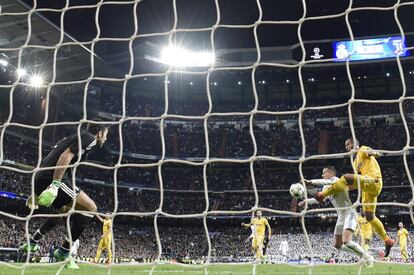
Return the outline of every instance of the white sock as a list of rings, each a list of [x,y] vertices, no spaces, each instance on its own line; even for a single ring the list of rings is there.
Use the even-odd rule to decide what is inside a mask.
[[[340,250],[355,254],[354,250],[353,250],[349,248],[345,245],[344,244],[338,249]]]
[[[348,246],[346,247],[353,251],[353,253],[361,257],[365,256],[365,253],[362,247],[357,243],[351,240],[352,241],[350,241],[344,245]]]

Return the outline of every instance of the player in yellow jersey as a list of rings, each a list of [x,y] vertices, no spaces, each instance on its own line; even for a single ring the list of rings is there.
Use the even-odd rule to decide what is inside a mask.
[[[321,202],[327,197],[344,191],[347,187],[350,190],[358,189],[359,185],[362,192],[362,207],[366,217],[366,219],[371,225],[375,232],[381,237],[385,244],[385,256],[387,258],[395,241],[388,236],[386,232],[383,224],[375,215],[377,198],[381,192],[383,184],[381,170],[376,158],[380,157],[381,154],[366,146],[359,146],[359,141],[355,139],[355,145],[352,138],[348,138],[345,143],[346,150],[350,152],[355,148],[356,150],[356,157],[353,164],[353,167],[356,174],[346,174],[328,188],[323,191],[316,194],[316,199]]]
[[[252,242],[252,249],[255,254],[256,260],[260,260],[262,256],[263,250],[263,244],[265,236],[266,226],[268,230],[268,237],[270,241],[271,231],[271,229],[267,219],[263,217],[262,218],[262,213],[259,209],[256,213],[256,217],[248,224],[242,223],[242,226],[247,227],[254,226],[255,230]]]
[[[411,244],[412,242],[412,241],[407,230],[408,229],[405,229],[402,222],[399,222],[399,229],[397,234],[397,238],[396,242],[399,243],[400,250],[402,258],[406,261],[408,260],[407,243],[407,239]]]
[[[365,251],[368,251],[372,240],[373,234],[373,230],[371,224],[367,221],[365,217],[365,213],[362,211],[358,217],[358,232],[360,236],[361,244]]]
[[[112,252],[111,248],[112,240],[112,234],[111,230],[112,224],[112,220],[109,215],[111,214],[107,212],[107,215],[105,219],[100,218],[102,217],[97,216],[102,223],[103,221],[103,233],[100,239],[95,259],[95,262],[99,262],[100,256],[103,250],[107,250],[107,254],[108,258],[107,263],[111,263],[112,261]]]

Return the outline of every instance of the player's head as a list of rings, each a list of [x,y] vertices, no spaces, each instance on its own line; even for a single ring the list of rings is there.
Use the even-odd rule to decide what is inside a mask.
[[[87,130],[90,133],[95,136],[96,139],[98,144],[100,147],[105,143],[107,139],[107,135],[109,130],[108,126],[104,124],[92,123],[88,123]],[[102,121],[99,119],[95,119],[95,121]]]
[[[398,228],[403,228],[403,223],[401,222],[399,222],[398,226],[400,227]]]
[[[365,212],[363,211],[360,212],[361,217],[365,218]]]
[[[359,149],[359,142],[356,138],[354,143],[354,139],[351,137],[352,138],[348,138],[345,142],[345,147],[348,152],[350,152],[354,147],[355,144],[355,149]]]
[[[336,176],[336,171],[335,167],[331,166],[328,166],[324,168],[322,172],[322,178],[325,179],[329,179],[335,176]]]
[[[262,216],[262,212],[259,210],[257,211],[256,212],[256,216],[259,218],[263,217]]]

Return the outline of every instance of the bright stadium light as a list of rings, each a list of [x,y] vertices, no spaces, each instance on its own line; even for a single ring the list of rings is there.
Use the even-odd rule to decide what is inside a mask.
[[[8,61],[5,59],[0,59],[0,64],[1,66],[6,67],[8,65]]]
[[[1,53],[0,56],[0,65],[4,67],[8,66],[9,62],[8,61],[8,56],[3,53]]]
[[[27,71],[25,69],[21,68],[20,68],[16,70],[16,75],[17,73],[18,78],[20,78],[24,77],[27,73]]]
[[[42,77],[38,75],[32,75],[30,79],[30,82],[29,82],[32,87],[37,88],[41,87],[43,85],[44,81]]]
[[[162,63],[177,67],[207,67],[213,65],[215,62],[215,57],[213,53],[209,52],[193,52],[183,48],[175,46],[168,46],[162,50],[161,57],[161,63]]]

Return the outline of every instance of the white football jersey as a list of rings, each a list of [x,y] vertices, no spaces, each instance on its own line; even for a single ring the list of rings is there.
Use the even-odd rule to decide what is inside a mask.
[[[76,256],[79,248],[79,239],[78,239],[72,244],[71,250],[71,254],[74,258]]]
[[[289,248],[288,242],[285,240],[284,240],[280,243],[279,250],[282,251],[282,254],[286,254],[288,252]]]

